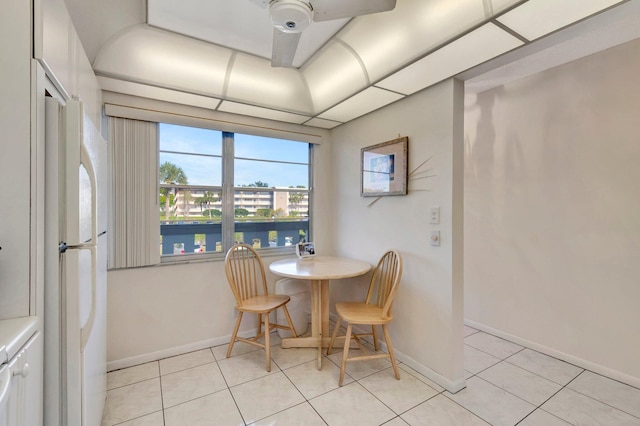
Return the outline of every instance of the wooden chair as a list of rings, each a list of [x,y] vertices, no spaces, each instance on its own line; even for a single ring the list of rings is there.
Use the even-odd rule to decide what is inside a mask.
[[[339,319],[334,329],[326,354],[329,355],[336,339],[341,322],[345,321],[347,325],[339,382],[342,387],[347,362],[367,360],[381,358],[390,358],[396,379],[401,379],[387,327],[388,323],[392,321],[391,306],[396,295],[402,272],[402,261],[398,251],[390,250],[383,255],[373,272],[365,302],[341,302],[336,304],[336,309]],[[375,351],[378,352],[378,344],[375,332],[375,325],[381,325],[388,350],[388,353],[364,355],[348,357],[351,338],[354,338],[362,350],[360,337],[369,335],[373,337]],[[352,334],[352,325],[371,325],[371,333]]]
[[[288,295],[272,295],[268,294],[266,279],[263,262],[259,256],[251,246],[246,244],[235,244],[228,252],[225,259],[225,272],[230,286],[236,300],[235,308],[239,311],[226,355],[229,359],[235,342],[240,341],[264,348],[266,352],[266,370],[271,372],[270,339],[270,333],[272,329],[279,328],[291,330],[292,336],[297,337],[292,321],[286,306],[290,299]],[[257,313],[257,333],[255,337],[249,339],[236,336],[244,313]],[[290,326],[286,326],[269,322],[269,314],[278,308],[282,308]],[[257,340],[264,336],[264,345]],[[264,331],[262,331],[262,324],[264,320]]]

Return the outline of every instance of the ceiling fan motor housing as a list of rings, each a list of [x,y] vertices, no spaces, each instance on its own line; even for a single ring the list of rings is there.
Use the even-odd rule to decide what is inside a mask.
[[[311,24],[313,16],[312,8],[310,4],[304,1],[298,0],[272,0],[269,7],[272,23],[274,27],[283,32],[290,33],[297,33],[301,32]]]

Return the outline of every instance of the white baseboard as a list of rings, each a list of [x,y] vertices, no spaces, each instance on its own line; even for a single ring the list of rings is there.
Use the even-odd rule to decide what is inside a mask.
[[[471,320],[465,319],[464,324],[474,328],[507,340],[520,345],[547,355],[556,358],[585,369],[635,387],[640,388],[640,379],[607,367],[583,359],[534,342],[502,331]]]
[[[107,362],[107,371],[113,371],[162,359],[212,347],[227,344],[231,338],[231,333],[229,335],[188,344],[165,349],[158,351]],[[239,332],[238,335],[246,338],[255,336],[256,329]]]

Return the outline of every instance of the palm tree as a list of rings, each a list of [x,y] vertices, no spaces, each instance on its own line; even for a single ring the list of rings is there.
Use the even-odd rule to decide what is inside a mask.
[[[161,164],[159,171],[159,178],[161,183],[171,185],[187,185],[187,177],[182,168],[170,162],[165,162]],[[168,221],[171,213],[169,211],[170,207],[170,198],[168,189],[165,187],[165,216]],[[177,191],[176,188],[171,188],[175,200]]]
[[[296,210],[296,213],[298,213],[299,205],[303,200],[305,195],[304,193],[298,192],[291,192],[289,195],[289,203],[295,206]]]
[[[208,212],[209,218],[210,220],[211,218],[211,213],[212,213],[210,208],[211,204],[217,202],[218,198],[216,194],[210,191],[205,191],[202,197],[200,197],[199,201],[201,209],[201,214],[203,209],[203,205],[206,206]]]

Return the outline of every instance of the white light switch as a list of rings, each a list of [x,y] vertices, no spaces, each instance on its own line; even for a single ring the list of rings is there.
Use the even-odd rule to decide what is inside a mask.
[[[440,208],[438,207],[431,207],[430,210],[430,223],[433,224],[439,224],[440,222]]]
[[[431,231],[431,235],[430,239],[432,247],[433,246],[440,246],[440,231]]]

